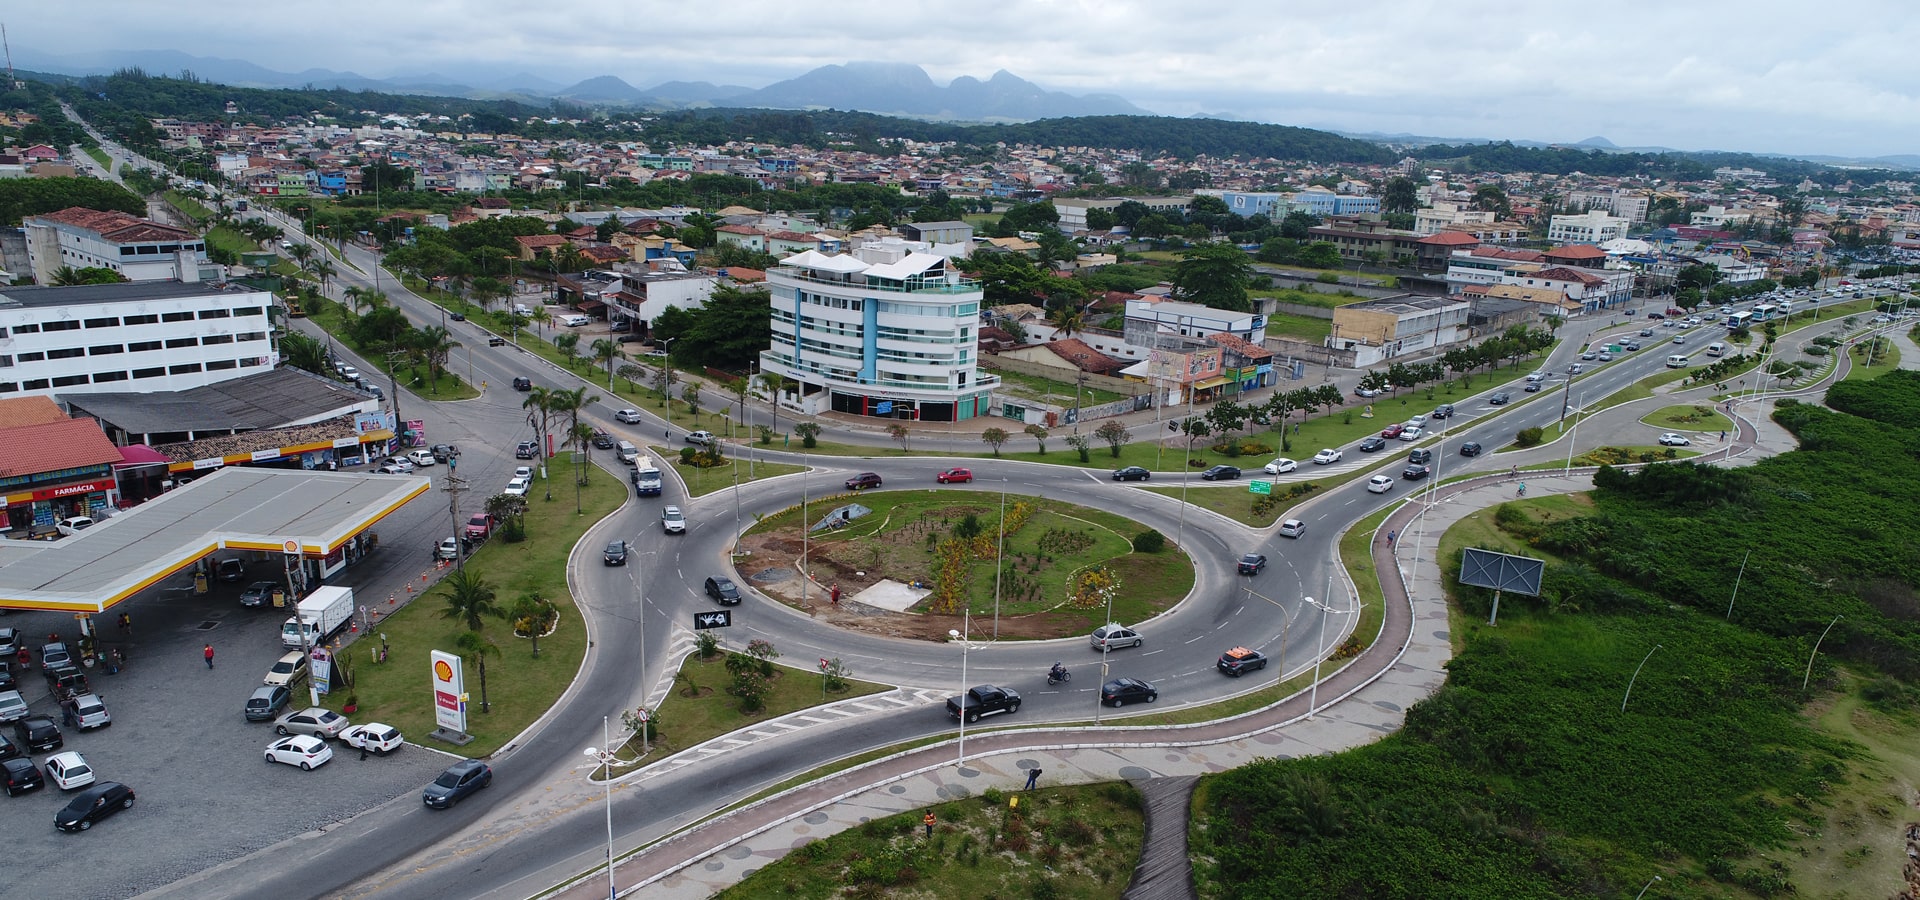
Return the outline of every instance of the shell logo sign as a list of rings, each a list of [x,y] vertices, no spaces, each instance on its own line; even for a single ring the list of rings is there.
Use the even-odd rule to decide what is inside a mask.
[[[459,656],[436,650],[431,652],[432,686],[436,723],[442,729],[464,733],[466,725],[466,694],[463,683],[462,660]]]

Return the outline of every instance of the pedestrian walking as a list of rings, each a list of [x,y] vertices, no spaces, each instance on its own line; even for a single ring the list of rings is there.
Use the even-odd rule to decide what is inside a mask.
[[[77,703],[72,697],[61,699],[60,706],[62,711],[63,721],[68,727],[77,727],[78,723],[77,712]]]
[[[1397,531],[1390,530],[1385,538],[1390,547],[1394,545],[1397,535]]]
[[[1720,433],[1720,441],[1724,443],[1727,439],[1727,433],[1724,429]]]
[[[369,752],[368,744],[363,740],[360,747],[360,760],[364,761],[368,758]]]
[[[130,634],[131,628],[131,622],[130,615],[123,612],[118,616],[118,628],[125,634]]]
[[[841,587],[836,583],[831,586],[830,595],[830,600],[831,604],[837,606],[841,596]]]
[[[214,669],[214,659],[215,653],[214,649],[210,643],[205,645],[203,653],[208,670]]]
[[[1024,789],[1030,791],[1036,788],[1038,778],[1043,774],[1043,770],[1037,767],[1027,770],[1027,778]]]
[[[936,819],[933,813],[927,812],[923,818],[923,824],[925,829],[926,837],[931,838]]]

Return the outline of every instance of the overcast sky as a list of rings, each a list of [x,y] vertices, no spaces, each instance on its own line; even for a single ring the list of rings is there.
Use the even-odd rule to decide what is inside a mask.
[[[228,0],[82,0],[70,3],[11,3],[2,13],[17,60],[105,49],[165,50],[248,61],[283,72],[322,68],[380,77],[437,72],[466,83],[490,82],[522,72],[564,83],[611,73],[643,89],[671,79],[761,87],[823,65],[857,60],[920,63],[937,82],[1004,69],[1054,91],[1114,93],[1155,112],[1180,116],[1204,113],[1275,123],[1371,132],[1572,142],[1600,135],[1620,145],[1856,156],[1920,153],[1920,80],[1912,63],[1920,19],[1910,2],[1847,0],[1797,4],[1714,0],[1578,3],[1526,0],[1368,0],[1356,4],[1283,0],[905,0],[808,3],[731,0],[716,4],[583,0],[537,4],[519,0],[340,0],[286,7]]]

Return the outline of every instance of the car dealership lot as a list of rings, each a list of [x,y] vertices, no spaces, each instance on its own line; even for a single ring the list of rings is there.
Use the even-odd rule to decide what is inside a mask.
[[[122,672],[108,676],[99,666],[85,671],[93,689],[112,711],[113,725],[84,733],[62,726],[66,750],[82,753],[102,781],[124,782],[137,793],[136,805],[82,833],[61,833],[53,827],[54,814],[74,796],[49,786],[0,801],[9,832],[9,892],[24,896],[133,896],[313,829],[330,825],[398,796],[411,798],[449,763],[449,757],[411,744],[388,756],[359,761],[359,753],[336,743],[333,763],[311,772],[263,762],[265,747],[276,738],[271,723],[245,722],[243,704],[281,653],[279,630],[288,610],[241,608],[237,597],[246,584],[216,584],[205,597],[180,589],[183,580],[150,590],[127,605],[135,625],[129,639],[112,625],[116,613],[99,617],[105,648],[121,648],[128,658]],[[69,615],[33,611],[9,615],[5,621],[25,635],[77,637]],[[39,672],[37,656],[19,684],[34,713],[61,718]],[[210,641],[216,649],[215,668],[206,668],[201,648]],[[295,707],[307,704],[306,682],[296,685]],[[107,860],[108,864],[74,865],[76,859]],[[32,755],[37,767],[51,754]]]

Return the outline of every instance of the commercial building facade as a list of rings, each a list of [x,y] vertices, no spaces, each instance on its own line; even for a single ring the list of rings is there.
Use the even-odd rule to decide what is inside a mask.
[[[42,215],[25,217],[21,224],[27,240],[28,257],[36,283],[51,284],[58,268],[102,268],[112,270],[130,281],[195,281],[218,274],[217,268],[209,270],[205,241],[192,232],[118,212],[73,207]]]
[[[772,346],[759,356],[762,376],[791,380],[776,400],[786,407],[810,414],[832,411],[870,417],[953,422],[988,414],[997,377],[977,372],[976,346],[983,292],[978,281],[962,276],[948,257],[928,252],[930,245],[893,239],[868,244],[842,256],[809,251],[790,257],[766,273],[772,308]]]
[[[268,315],[274,297],[265,291],[222,287],[206,282],[147,282],[123,284],[52,287],[0,288],[0,397],[130,391],[182,390],[272,369],[278,360]]]

